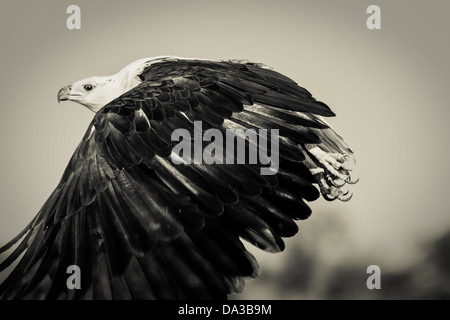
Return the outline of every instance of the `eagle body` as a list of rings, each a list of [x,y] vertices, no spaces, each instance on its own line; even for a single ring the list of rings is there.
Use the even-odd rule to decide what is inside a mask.
[[[261,64],[235,60],[221,61],[167,57],[141,59],[130,64],[112,76],[86,78],[58,91],[58,101],[73,100],[95,112],[93,119],[70,161],[58,185],[35,217],[21,233],[0,249],[0,253],[16,246],[0,266],[0,272],[17,260],[18,264],[0,286],[0,299],[226,299],[228,294],[242,292],[245,279],[257,277],[260,271],[256,260],[245,248],[242,241],[246,241],[270,253],[284,250],[283,238],[295,235],[298,230],[296,220],[305,219],[312,213],[306,202],[315,200],[322,194],[326,200],[350,200],[341,189],[344,184],[353,183],[346,165],[347,158],[353,158],[351,149],[324,119],[335,115],[326,104],[317,100],[306,90],[289,78]],[[220,135],[233,130],[246,153],[265,143],[265,148],[276,142],[278,147],[273,154],[279,161],[276,173],[263,175],[261,170],[269,166],[261,155],[254,161],[220,161],[219,148],[238,151],[238,144],[230,146],[230,140],[196,139],[195,132],[209,133]],[[195,149],[209,150],[219,161],[208,163],[192,161],[174,162],[174,147],[180,142],[173,138],[178,129],[191,135],[192,150],[176,156],[195,161]],[[81,273],[81,289],[69,288],[66,282],[68,266],[78,266]],[[276,130],[278,140],[274,142],[271,135],[261,135],[266,130]],[[250,129],[256,132],[257,140],[245,135]]]

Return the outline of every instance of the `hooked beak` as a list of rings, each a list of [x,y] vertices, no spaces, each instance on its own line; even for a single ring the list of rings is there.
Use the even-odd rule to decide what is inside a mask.
[[[67,85],[69,86],[63,87],[63,88],[59,90],[57,97],[58,103],[60,103],[60,101],[65,101],[70,99],[70,94],[72,86],[71,85]]]

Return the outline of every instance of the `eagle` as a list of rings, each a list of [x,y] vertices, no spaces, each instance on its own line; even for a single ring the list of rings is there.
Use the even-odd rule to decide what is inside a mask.
[[[1,248],[0,253],[11,250],[0,266],[0,272],[17,263],[0,286],[0,299],[153,299],[164,300],[187,299],[226,299],[232,294],[242,292],[247,279],[259,277],[260,269],[256,260],[243,244],[249,243],[266,252],[281,252],[285,247],[283,238],[294,236],[298,230],[297,220],[307,219],[312,212],[307,203],[317,199],[349,201],[351,197],[343,186],[358,182],[350,176],[350,161],[356,162],[350,147],[325,119],[335,115],[326,104],[315,99],[310,92],[288,77],[263,64],[240,60],[212,60],[162,56],[140,59],[126,66],[114,75],[90,77],[62,88],[57,95],[58,101],[75,101],[96,113],[84,136],[73,154],[56,188],[37,214],[21,233]],[[275,169],[268,167],[267,158],[256,152],[257,160],[250,161],[237,151],[253,152],[256,147],[278,160]],[[193,147],[175,155],[174,148],[181,142],[173,137],[177,130],[191,135],[182,142]],[[80,284],[75,288],[68,286],[69,268],[75,266],[80,273]],[[204,152],[214,143],[209,154],[216,162],[191,161],[199,150]],[[232,152],[227,161],[220,151],[221,147]],[[220,138],[229,132],[236,133],[231,141]],[[206,132],[215,132],[214,138],[206,139]],[[250,139],[249,130],[256,133],[256,139]],[[237,144],[226,149],[240,138],[242,149]]]

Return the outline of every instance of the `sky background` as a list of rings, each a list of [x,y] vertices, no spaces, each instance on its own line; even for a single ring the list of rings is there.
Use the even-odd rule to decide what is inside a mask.
[[[338,116],[329,122],[350,144],[356,155],[359,183],[351,188],[355,197],[348,203],[317,201],[311,204],[314,214],[300,225],[299,235],[287,241],[287,251],[278,255],[256,253],[264,274],[275,272],[299,245],[310,248],[310,253],[321,261],[321,268],[332,269],[336,264],[356,263],[363,275],[369,265],[379,265],[382,272],[406,270],[426,256],[429,242],[450,230],[450,216],[448,206],[449,159],[448,98],[450,78],[448,58],[450,54],[448,16],[450,1],[342,1],[242,1],[103,1],[47,1],[2,0],[0,4],[0,38],[1,44],[0,77],[0,246],[22,230],[35,215],[56,186],[71,156],[93,117],[89,110],[72,102],[57,104],[56,95],[61,87],[89,76],[113,74],[127,64],[139,58],[164,55],[216,59],[246,59],[267,64],[305,87],[318,99],[328,104]],[[368,30],[366,8],[373,3],[381,7],[381,30]],[[66,9],[71,3],[81,7],[81,30],[68,30]],[[282,298],[269,289],[260,291],[254,281],[249,281],[245,293],[246,298]],[[320,298],[320,292],[311,297]]]

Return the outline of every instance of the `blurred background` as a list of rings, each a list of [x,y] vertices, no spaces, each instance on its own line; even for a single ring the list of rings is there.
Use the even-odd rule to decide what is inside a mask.
[[[449,176],[449,119],[448,96],[450,80],[448,26],[449,2],[444,0],[348,1],[231,0],[227,1],[120,1],[2,0],[0,4],[0,39],[2,44],[0,71],[0,245],[4,244],[22,230],[37,213],[58,182],[71,156],[93,117],[90,111],[75,103],[58,104],[55,97],[61,87],[92,75],[110,75],[138,58],[163,55],[216,59],[245,59],[266,64],[297,81],[318,99],[328,104],[338,116],[329,121],[353,148],[357,159],[355,174],[362,180],[350,189],[355,195],[349,203],[317,201],[310,204],[313,214],[309,219],[299,222],[300,232],[288,240],[284,253],[270,254],[251,249],[260,261],[262,275],[257,281],[248,281],[244,293],[232,298],[247,299],[438,299],[450,297],[450,219],[447,196]],[[70,30],[66,27],[67,7],[75,3],[81,8],[81,30]],[[367,9],[373,3],[381,8],[381,30],[370,30],[366,27]],[[381,269],[381,290],[368,290],[366,268],[375,264]]]

